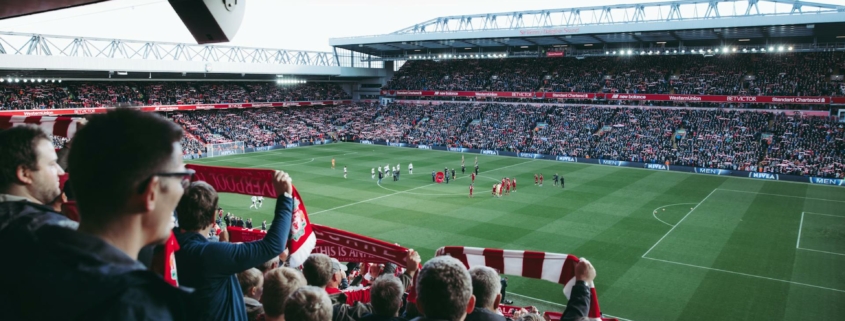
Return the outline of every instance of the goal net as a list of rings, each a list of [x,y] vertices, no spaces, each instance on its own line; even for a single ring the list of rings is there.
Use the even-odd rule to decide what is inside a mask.
[[[213,157],[231,155],[237,154],[241,154],[245,153],[244,142],[237,141],[239,142],[218,143],[216,144],[210,144],[206,145],[207,149],[207,157]]]

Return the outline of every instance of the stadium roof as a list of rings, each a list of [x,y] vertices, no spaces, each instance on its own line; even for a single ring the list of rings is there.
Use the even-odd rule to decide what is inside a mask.
[[[332,46],[378,57],[379,60],[396,60],[422,54],[509,53],[512,58],[520,51],[536,54],[554,47],[573,52],[625,48],[684,48],[733,45],[751,46],[788,45],[803,49],[839,45],[845,48],[845,6],[794,0],[686,0],[680,1],[500,13],[439,17],[387,34],[382,35],[329,39]]]

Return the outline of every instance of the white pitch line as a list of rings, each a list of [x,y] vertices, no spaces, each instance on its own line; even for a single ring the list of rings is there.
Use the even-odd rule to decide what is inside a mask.
[[[803,213],[815,215],[825,216],[834,217],[845,218],[845,216],[840,215],[826,214],[822,213],[808,212],[801,212]]]
[[[567,305],[536,298],[512,292],[508,292],[507,294],[509,294],[541,302],[552,305],[560,306],[565,308]],[[629,321],[633,321],[633,320],[611,315],[604,313],[603,312],[603,316],[614,318],[621,320]]]
[[[309,217],[320,213],[327,212],[342,208],[367,202],[399,194],[406,193],[410,191],[426,187],[433,185],[438,183],[433,183],[421,186],[402,191],[380,196],[373,198],[356,202],[324,210],[315,212],[313,213],[309,213]],[[494,169],[487,172],[503,169],[535,161],[532,158],[532,160],[515,164]],[[468,177],[470,176],[464,176],[456,179],[456,180]]]
[[[845,256],[845,254],[843,253],[839,253],[826,251],[818,250],[803,248],[797,248],[800,250],[810,251],[823,253],[835,255]]]
[[[646,252],[641,256],[643,258],[661,242],[667,236],[696,209],[708,199],[718,188],[717,188],[712,191],[701,201],[692,209],[662,237]]]
[[[798,236],[796,245],[796,249],[798,249],[800,248],[801,230],[802,232],[803,222],[805,212],[802,212],[801,218],[799,226]]]
[[[677,203],[679,204],[674,204],[661,206],[652,211],[654,218],[663,223],[670,226],[675,226],[659,219],[656,215],[657,210],[661,209],[662,208],[680,205],[697,204],[695,203]]]
[[[845,290],[831,288],[815,285],[773,278],[739,272],[731,271],[708,267],[665,260],[647,257],[642,257],[647,259],[666,263],[698,268],[703,269],[745,276],[787,283],[804,286],[827,290],[838,292],[845,293]]]
[[[834,202],[845,203],[845,200],[836,200],[817,198],[805,197],[801,196],[789,195],[779,194],[767,193],[747,191],[739,190],[726,189],[718,188],[721,190],[735,192],[749,193],[756,194],[769,195],[773,196],[786,197],[799,198],[803,199],[814,200]]]

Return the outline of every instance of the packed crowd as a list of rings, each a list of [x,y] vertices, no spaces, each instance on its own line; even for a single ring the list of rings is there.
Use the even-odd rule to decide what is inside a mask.
[[[280,86],[272,82],[125,82],[121,81],[109,82],[84,82],[67,81],[60,83],[34,83],[0,83],[0,110],[75,108],[157,105],[269,102],[335,100],[351,98],[338,85],[327,83],[311,83],[293,86]]]
[[[584,59],[498,59],[476,60],[408,61],[388,84],[385,89],[473,91],[517,91],[633,93],[672,94],[799,96],[844,96],[845,92],[842,81],[833,80],[832,75],[841,75],[845,68],[845,54],[832,52],[811,53],[747,54],[718,55],[710,57],[699,55],[627,56],[591,57]]]
[[[344,264],[324,254],[309,254],[298,267],[289,265],[288,240],[296,229],[292,180],[288,173],[276,170],[270,182],[277,195],[272,221],[262,239],[245,243],[231,243],[214,232],[223,216],[217,191],[208,182],[196,181],[180,158],[183,132],[180,126],[157,114],[128,109],[120,109],[92,116],[67,145],[67,164],[60,164],[50,137],[38,126],[17,126],[0,132],[0,196],[0,242],[16,245],[3,247],[1,255],[15,258],[16,264],[0,264],[0,306],[5,320],[76,320],[363,321],[441,320],[446,321],[506,321],[501,305],[504,301],[506,279],[489,266],[467,267],[456,258],[441,255],[423,263],[417,251],[405,250],[404,264]],[[559,320],[583,320],[593,309],[591,288],[597,272],[590,262],[581,258],[574,267],[573,282],[567,283],[569,300]],[[530,307],[506,315],[517,321],[543,321],[536,308]],[[240,219],[227,214],[226,219],[236,226],[249,226]],[[70,180],[59,181],[67,171]]]
[[[845,172],[845,133],[843,125],[832,118],[796,116],[732,109],[708,109],[620,108],[585,106],[541,106],[494,104],[444,103],[440,104],[397,104],[388,106],[360,104],[335,108],[297,108],[236,111],[205,111],[171,115],[191,136],[202,140],[210,133],[227,141],[245,141],[249,147],[311,141],[320,137],[351,140],[363,140],[523,152],[725,169],[787,173],[825,177],[842,177]],[[189,141],[185,146],[198,146]]]

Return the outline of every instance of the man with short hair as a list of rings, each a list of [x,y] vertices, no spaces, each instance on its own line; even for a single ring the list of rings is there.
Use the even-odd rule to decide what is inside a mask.
[[[200,181],[191,183],[176,208],[181,232],[176,234],[180,249],[175,255],[181,271],[186,271],[180,279],[182,284],[195,289],[192,299],[199,310],[198,312],[204,320],[234,321],[246,320],[247,316],[243,300],[243,296],[235,274],[264,263],[283,252],[289,236],[293,209],[292,186],[291,180],[287,173],[276,171],[272,183],[278,195],[273,222],[264,238],[257,241],[239,244],[216,242],[209,242],[205,236],[211,227],[213,217],[219,198],[217,193],[210,184]]]
[[[467,315],[466,321],[505,321],[504,317],[496,313],[501,299],[501,284],[498,274],[494,269],[484,266],[478,266],[470,269],[469,272],[472,282],[472,292],[476,299],[475,306],[471,313]]]
[[[88,124],[77,132],[69,158],[69,172],[73,173],[72,186],[82,220],[77,231],[65,228],[30,230],[26,233],[17,233],[14,225],[7,225],[0,233],[0,241],[15,246],[4,246],[0,256],[16,258],[14,264],[0,264],[0,281],[4,288],[0,297],[0,307],[4,319],[60,320],[182,320],[196,317],[187,297],[188,293],[169,284],[137,260],[141,247],[165,243],[173,226],[172,213],[193,173],[185,170],[182,160],[181,128],[160,116],[131,109],[118,109],[107,113],[92,116]],[[35,201],[42,202],[58,194],[57,169],[49,169],[39,164],[38,168],[25,167],[16,169],[17,185],[34,186],[43,179],[51,182],[37,193],[29,192]],[[38,156],[51,156],[50,144],[38,142],[44,149]],[[5,162],[9,155],[4,152],[0,158]],[[14,237],[14,242],[5,242],[7,237]],[[10,146],[2,143],[0,149]]]
[[[265,313],[265,321],[280,321],[284,320],[284,307],[289,295],[301,287],[306,286],[306,281],[302,273],[294,269],[286,267],[282,267],[267,272],[265,276],[263,292],[261,298]]]
[[[262,295],[264,279],[261,271],[255,268],[251,268],[237,274],[237,278],[243,294],[243,298],[247,314],[247,319],[251,321],[256,321],[259,315],[264,314],[264,311],[262,305],[259,301]]]
[[[404,287],[401,281],[396,277],[392,275],[382,275],[375,280],[370,288],[371,296],[371,302],[373,309],[372,313],[360,319],[360,321],[405,321],[398,316],[403,303]]]
[[[285,303],[284,314],[285,321],[326,321],[331,319],[332,315],[332,304],[326,292],[318,287],[310,286],[305,286],[299,288],[290,295]]]
[[[475,306],[475,298],[472,292],[472,283],[469,273],[460,261],[449,256],[439,256],[428,261],[419,272],[416,283],[416,306],[423,316],[413,319],[413,321],[443,320],[450,321],[463,321],[468,313],[472,311]]]

